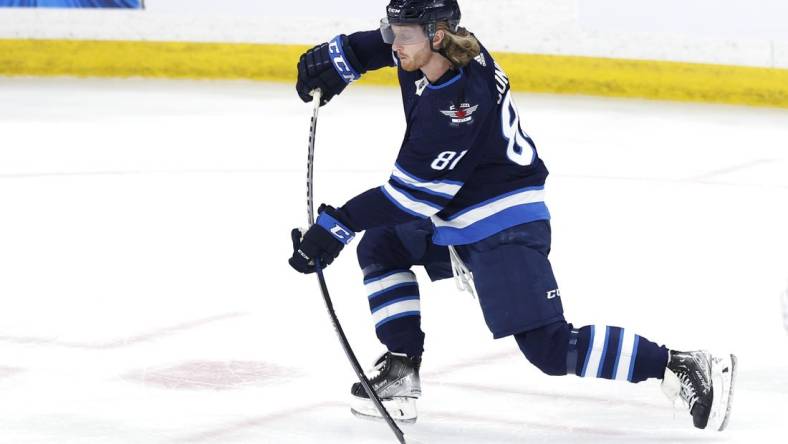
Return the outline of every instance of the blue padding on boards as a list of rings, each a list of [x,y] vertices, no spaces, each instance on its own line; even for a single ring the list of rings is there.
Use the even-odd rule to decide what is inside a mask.
[[[46,8],[112,8],[141,9],[143,6],[143,0],[0,0],[0,7]]]

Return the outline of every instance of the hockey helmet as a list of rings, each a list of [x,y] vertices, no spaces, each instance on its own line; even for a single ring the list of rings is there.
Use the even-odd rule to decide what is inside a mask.
[[[381,22],[381,32],[385,42],[391,44],[394,40],[394,35],[390,25],[422,25],[429,39],[433,40],[439,22],[447,22],[450,30],[455,32],[459,25],[461,17],[461,12],[457,0],[391,0],[386,9],[387,15]]]

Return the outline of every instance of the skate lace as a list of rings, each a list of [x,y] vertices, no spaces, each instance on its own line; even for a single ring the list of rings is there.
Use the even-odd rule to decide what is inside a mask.
[[[693,384],[690,377],[686,372],[683,372],[678,375],[681,383],[680,393],[679,394],[681,398],[687,405],[691,410],[694,405],[698,397]]]
[[[468,291],[476,300],[477,296],[472,273],[465,264],[453,246],[448,246],[454,280],[457,287],[460,291]]]
[[[378,381],[384,373],[384,371],[387,366],[389,359],[386,352],[376,360],[376,364],[372,369],[368,370],[368,377],[369,381],[373,383]]]

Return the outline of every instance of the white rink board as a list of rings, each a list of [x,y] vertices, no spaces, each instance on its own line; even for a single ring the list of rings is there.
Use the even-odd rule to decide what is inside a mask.
[[[464,24],[478,35],[488,48],[493,50],[528,53],[640,59],[788,68],[788,40],[785,36],[785,3],[780,0],[754,0],[748,3],[747,18],[753,25],[731,28],[729,24],[736,21],[738,0],[717,0],[714,7],[703,7],[712,0],[691,0],[696,8],[680,7],[676,1],[655,3],[651,1],[638,10],[629,0],[606,0],[598,4],[589,0],[466,0],[461,3],[464,13]],[[203,0],[147,0],[147,11],[0,9],[0,38],[146,40],[317,44],[338,34],[375,28],[387,1],[351,0],[343,2],[251,0],[233,0],[226,2]]]
[[[0,83],[0,209],[0,291],[5,305],[0,317],[0,443],[117,444],[200,443],[387,444],[394,441],[384,424],[356,420],[345,404],[353,376],[330,325],[314,277],[298,275],[288,267],[290,227],[305,224],[304,174],[310,106],[298,102],[291,87],[261,83],[2,79]],[[547,185],[554,240],[552,258],[568,319],[578,325],[600,322],[631,328],[653,340],[679,348],[707,348],[738,353],[741,370],[730,429],[723,435],[693,430],[688,414],[670,408],[656,383],[629,384],[543,376],[524,359],[511,339],[492,341],[477,304],[448,281],[429,284],[419,269],[426,340],[420,422],[404,430],[412,443],[452,443],[782,443],[786,435],[785,406],[788,399],[788,336],[783,328],[780,298],[788,278],[788,142],[787,110],[529,95],[516,95],[521,117],[552,173]],[[354,87],[321,111],[316,152],[316,200],[336,204],[387,179],[404,129],[397,90]],[[363,364],[370,364],[379,351],[352,245],[326,273],[340,318]]]
[[[611,30],[634,33],[651,32],[699,37],[719,37],[737,40],[754,39],[758,38],[773,41],[788,42],[788,3],[782,0],[663,0],[656,2],[649,0],[578,0],[580,15],[580,21],[583,25],[600,31]]]

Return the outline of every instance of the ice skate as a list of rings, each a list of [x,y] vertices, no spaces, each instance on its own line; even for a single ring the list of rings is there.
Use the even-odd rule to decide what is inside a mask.
[[[735,381],[737,359],[734,355],[714,356],[705,351],[682,352],[670,351],[669,363],[666,369],[662,385],[663,391],[672,401],[679,400],[689,411],[693,419],[694,426],[700,429],[724,430],[728,424]]]
[[[378,395],[386,409],[395,421],[406,423],[415,423],[417,418],[416,400],[421,394],[419,371],[421,358],[410,358],[405,355],[387,352],[377,360],[370,381],[371,385]],[[354,383],[351,389],[352,399],[350,412],[359,417],[374,419],[382,419],[380,413],[375,406],[360,383]]]

